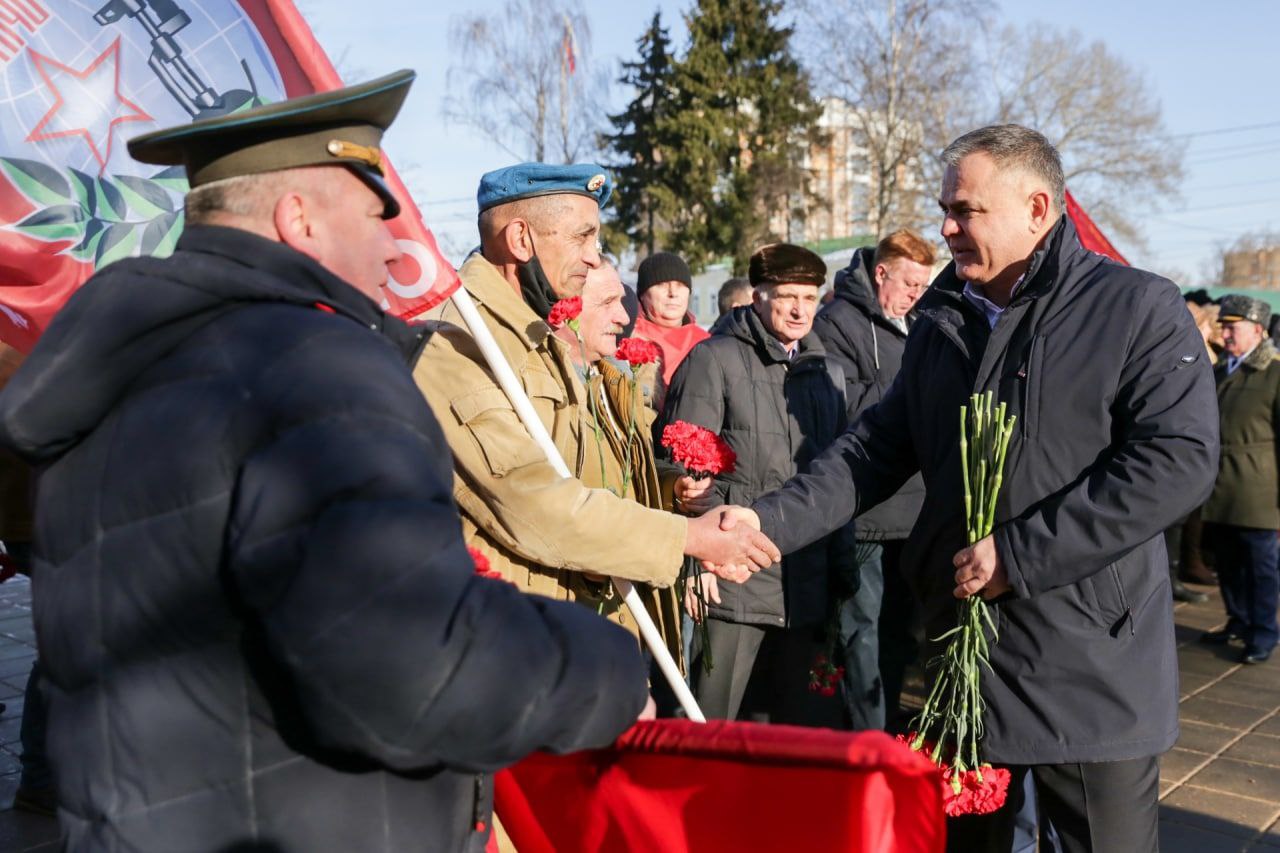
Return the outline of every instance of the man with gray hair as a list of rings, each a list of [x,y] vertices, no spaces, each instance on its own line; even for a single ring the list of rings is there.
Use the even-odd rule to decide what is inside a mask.
[[[1199,335],[1173,283],[1086,251],[1063,212],[1064,179],[1056,150],[1042,135],[1025,127],[985,127],[958,138],[943,153],[942,230],[954,259],[923,296],[896,383],[802,474],[737,514],[740,520],[758,523],[784,553],[798,549],[883,501],[919,470],[927,487],[922,511],[904,549],[901,567],[920,605],[930,638],[955,625],[955,601],[978,593],[992,601],[999,632],[980,682],[985,711],[984,759],[1012,770],[1008,804],[992,815],[954,818],[948,829],[949,850],[1009,851],[1026,775],[1031,773],[1042,813],[1054,825],[1065,851],[1156,851],[1158,758],[1178,737],[1178,673],[1163,529],[1205,500],[1217,472],[1218,433],[1212,376]],[[967,547],[958,414],[971,395],[989,390],[1017,417],[990,535]]]

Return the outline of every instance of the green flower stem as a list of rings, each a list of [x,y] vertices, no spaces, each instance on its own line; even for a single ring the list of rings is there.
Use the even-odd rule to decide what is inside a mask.
[[[956,627],[933,640],[947,643],[943,651],[930,665],[936,674],[923,709],[911,725],[917,734],[912,746],[920,749],[927,740],[932,742],[931,757],[937,763],[947,762],[953,771],[952,785],[960,787],[959,773],[981,767],[979,745],[985,731],[984,720],[985,703],[980,692],[982,668],[990,669],[990,643],[999,638],[990,608],[978,594],[958,603]],[[967,540],[970,545],[991,534],[1009,445],[1015,422],[1004,403],[996,403],[993,391],[972,395],[967,406],[961,408],[960,448]]]

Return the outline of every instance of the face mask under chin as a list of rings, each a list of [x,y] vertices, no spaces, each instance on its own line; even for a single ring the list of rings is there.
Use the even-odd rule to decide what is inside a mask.
[[[524,301],[545,321],[548,317],[552,307],[558,299],[546,276],[536,253],[530,260],[516,268]]]

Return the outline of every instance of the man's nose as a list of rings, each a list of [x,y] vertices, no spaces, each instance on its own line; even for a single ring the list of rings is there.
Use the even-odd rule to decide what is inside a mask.
[[[944,216],[940,231],[941,235],[945,238],[959,234],[960,230],[954,219],[949,214]]]
[[[394,264],[402,259],[404,254],[389,227],[384,222],[380,229],[380,238],[383,242],[384,248],[384,262],[388,265]]]

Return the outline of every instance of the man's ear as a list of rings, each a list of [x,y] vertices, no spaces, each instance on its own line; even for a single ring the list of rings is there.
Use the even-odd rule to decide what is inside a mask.
[[[290,191],[284,194],[276,201],[273,211],[273,221],[281,242],[300,252],[314,258],[319,257],[314,234],[308,219],[305,200],[299,193]]]
[[[517,218],[511,220],[502,231],[508,253],[520,263],[527,263],[534,255],[534,248],[532,234],[528,222],[522,219]]]
[[[878,263],[875,267],[873,272],[874,282],[877,287],[882,285],[887,276],[887,271],[886,266],[882,263]]]
[[[1039,233],[1046,226],[1052,213],[1052,200],[1049,192],[1044,189],[1036,189],[1030,196],[1028,201],[1030,214],[1029,229],[1030,233]]]

